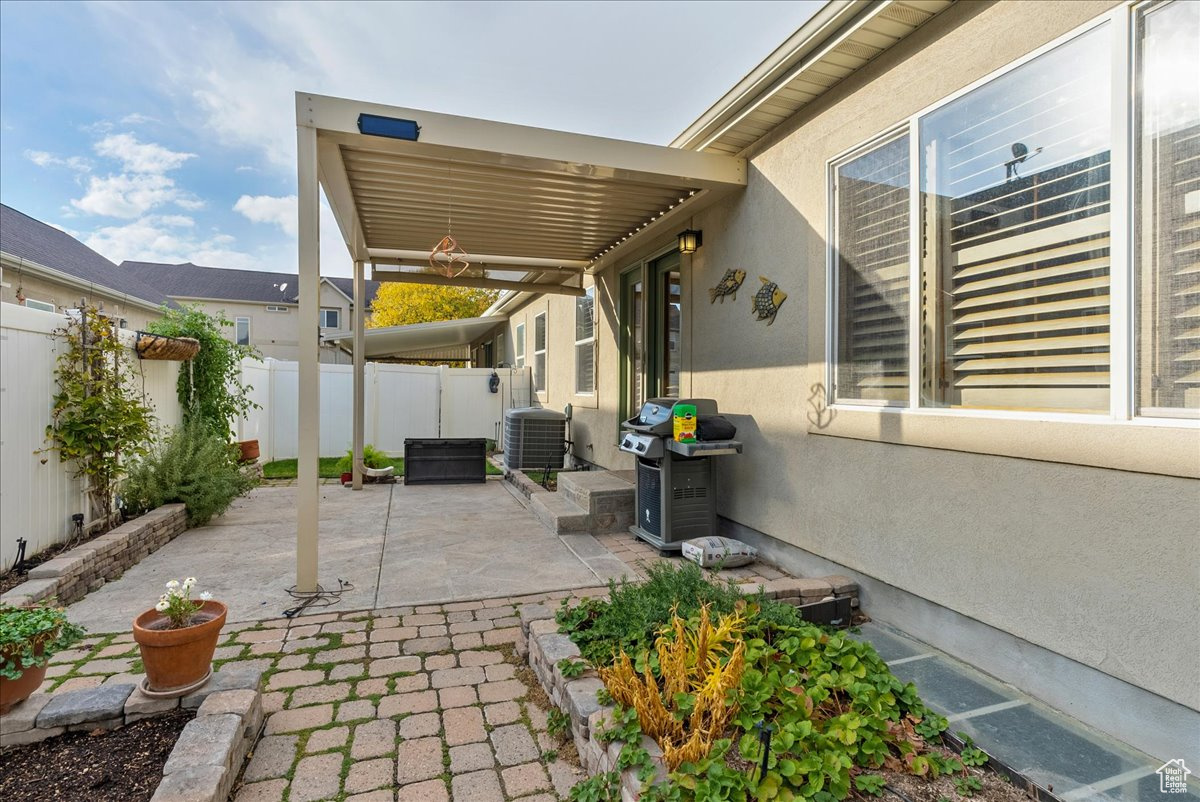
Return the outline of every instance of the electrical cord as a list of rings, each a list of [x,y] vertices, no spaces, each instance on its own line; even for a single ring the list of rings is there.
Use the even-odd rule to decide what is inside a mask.
[[[308,592],[297,591],[294,585],[285,590],[293,599],[300,600],[300,604],[282,611],[285,618],[293,618],[305,610],[311,608],[322,608],[331,606],[340,602],[343,593],[355,587],[350,583],[340,578],[338,579],[339,587],[335,590],[327,589],[318,584],[316,591]]]
[[[894,788],[889,784],[885,784],[883,789],[898,797],[905,802],[914,802],[911,798]]]

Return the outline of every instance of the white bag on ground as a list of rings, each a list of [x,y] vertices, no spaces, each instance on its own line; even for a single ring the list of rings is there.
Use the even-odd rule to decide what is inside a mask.
[[[682,543],[682,556],[704,568],[718,567],[729,568],[739,567],[754,562],[757,556],[757,549],[738,540],[729,538],[712,536],[692,539]]]

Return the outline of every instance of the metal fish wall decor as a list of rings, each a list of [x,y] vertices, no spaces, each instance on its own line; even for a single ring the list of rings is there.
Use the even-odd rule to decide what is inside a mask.
[[[736,293],[746,277],[746,271],[739,269],[728,269],[716,287],[708,289],[710,297],[710,303],[714,303],[719,297],[723,304],[724,296],[729,296],[736,301]]]
[[[787,298],[787,294],[779,289],[778,285],[765,277],[759,276],[762,286],[755,295],[753,301],[753,313],[758,321],[766,320],[769,326],[773,323],[779,309]]]

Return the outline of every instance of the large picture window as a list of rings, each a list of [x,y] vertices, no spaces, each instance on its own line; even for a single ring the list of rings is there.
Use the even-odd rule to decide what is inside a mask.
[[[1136,274],[1135,287],[1137,377],[1135,400],[1140,414],[1148,416],[1200,418],[1200,87],[1200,3],[1176,2],[1142,9],[1136,19],[1137,60],[1135,121],[1134,125],[1135,195],[1134,233]]]
[[[576,394],[587,395],[593,394],[595,389],[595,364],[594,287],[588,287],[585,295],[576,298],[575,321],[575,348]]]
[[[1200,90],[1186,77],[1200,74],[1200,4],[1176,1],[1122,7],[1044,51],[911,119],[896,133],[831,163],[830,378],[836,403],[1090,415],[1200,418]],[[1128,148],[1122,128],[1131,122]]]
[[[837,399],[905,403],[908,395],[909,247],[910,162],[909,137],[905,135],[856,155],[836,167],[834,184],[836,297],[835,313],[836,365],[833,396]]]

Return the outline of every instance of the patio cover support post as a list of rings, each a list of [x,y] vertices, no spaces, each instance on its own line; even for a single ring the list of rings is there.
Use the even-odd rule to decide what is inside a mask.
[[[319,389],[320,385],[318,308],[320,275],[319,240],[319,194],[317,132],[311,125],[298,124],[298,250],[299,324],[298,427],[297,536],[296,591],[308,593],[317,591],[319,472]]]
[[[364,374],[365,362],[365,297],[364,264],[362,260],[354,260],[353,295],[353,450],[354,448],[352,486],[353,490],[362,490],[363,469],[365,378]]]

